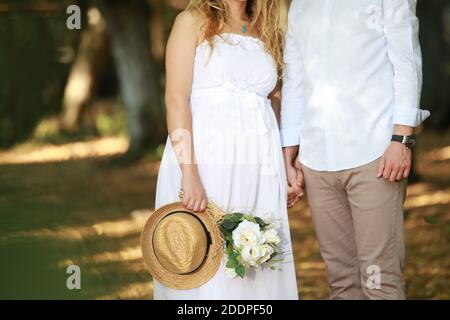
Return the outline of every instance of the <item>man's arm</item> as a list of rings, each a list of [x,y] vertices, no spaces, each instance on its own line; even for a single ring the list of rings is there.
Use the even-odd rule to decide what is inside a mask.
[[[393,134],[407,136],[413,134],[413,128],[418,126],[430,115],[429,111],[419,109],[422,83],[422,58],[418,35],[419,23],[416,14],[416,0],[384,0],[383,5],[383,26],[386,39],[388,56],[393,66],[394,76],[394,91],[395,99],[394,122],[395,127]],[[408,176],[411,168],[411,150],[407,149],[405,145],[397,142],[392,142],[381,159],[377,175],[391,181],[398,181]]]
[[[300,131],[301,115],[304,105],[303,88],[302,65],[302,60],[299,48],[294,37],[292,25],[289,23],[288,31],[286,35],[284,53],[284,58],[285,66],[283,74],[282,99],[281,114],[281,129],[282,147],[297,147],[300,143]]]
[[[383,26],[386,39],[388,56],[393,66],[394,76],[394,89],[395,101],[394,124],[412,127],[417,127],[430,115],[429,111],[419,109],[422,84],[422,58],[418,32],[419,32],[419,22],[416,16],[416,0],[385,0],[383,3]]]
[[[300,128],[302,113],[304,106],[302,67],[302,61],[301,54],[294,37],[292,26],[293,25],[289,24],[285,42],[284,55],[285,66],[283,76],[282,98],[280,131],[286,168],[289,191],[289,206],[292,206],[297,201],[299,196],[303,195],[303,176],[298,164],[295,163],[298,153],[300,141]]]

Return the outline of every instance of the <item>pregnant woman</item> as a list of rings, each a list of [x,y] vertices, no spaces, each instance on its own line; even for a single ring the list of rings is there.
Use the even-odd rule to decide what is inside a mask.
[[[282,64],[282,52],[287,6],[283,0],[192,0],[187,10],[177,17],[167,47],[167,66],[166,101],[169,136],[162,161],[157,184],[156,207],[177,201],[180,189],[184,191],[184,205],[192,211],[204,211],[209,199],[226,212],[243,212],[262,217],[269,215],[280,223],[281,247],[285,253],[283,261],[277,264],[276,270],[267,269],[255,269],[243,278],[228,278],[222,266],[210,281],[198,288],[187,290],[177,290],[165,287],[155,279],[154,299],[298,299],[297,286],[290,237],[287,212],[287,185],[277,120],[274,110],[279,110],[280,89],[277,85]]]

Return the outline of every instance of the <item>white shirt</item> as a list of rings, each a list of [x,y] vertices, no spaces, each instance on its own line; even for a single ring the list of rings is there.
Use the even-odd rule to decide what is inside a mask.
[[[285,60],[286,65],[284,74],[281,119],[281,133],[283,147],[300,145],[300,162],[317,171],[336,171],[353,168],[366,164],[382,156],[390,142],[394,124],[416,127],[431,114],[419,108],[422,77],[422,62],[418,34],[418,20],[415,14],[417,0],[293,0],[289,14],[289,29],[286,37]]]

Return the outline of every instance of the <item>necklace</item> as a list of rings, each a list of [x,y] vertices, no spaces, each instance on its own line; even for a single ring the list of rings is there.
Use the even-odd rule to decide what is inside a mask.
[[[242,33],[247,33],[248,29],[248,28],[247,24],[244,24],[241,29]]]

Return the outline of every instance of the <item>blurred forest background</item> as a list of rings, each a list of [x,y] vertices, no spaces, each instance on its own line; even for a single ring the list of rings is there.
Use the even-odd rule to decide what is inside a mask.
[[[0,0],[0,298],[127,299],[151,299],[153,286],[149,275],[142,263],[139,245],[139,236],[143,223],[153,209],[156,176],[166,134],[163,103],[165,42],[176,14],[185,7],[187,0]],[[421,23],[421,40],[424,59],[424,87],[422,105],[432,111],[432,116],[420,130],[415,159],[415,173],[410,182],[406,207],[407,258],[406,262],[407,296],[411,299],[450,299],[450,2],[446,0],[418,0],[418,13]],[[300,294],[304,299],[326,299],[327,295],[325,272],[306,202],[302,200],[290,213],[290,217]],[[66,286],[66,267],[72,264],[80,265],[82,272],[82,289],[70,291]],[[70,30],[66,27],[67,7],[73,3],[81,7],[81,30]]]

